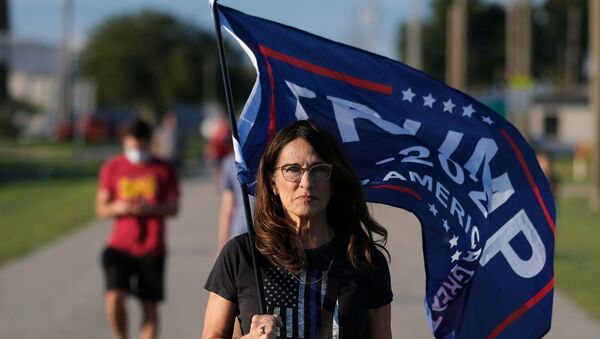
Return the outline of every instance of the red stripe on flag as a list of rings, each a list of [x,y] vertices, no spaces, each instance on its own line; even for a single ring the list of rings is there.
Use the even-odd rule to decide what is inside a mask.
[[[530,171],[520,150],[514,141],[505,130],[501,129],[501,133],[508,142],[513,150],[524,173],[544,214],[549,226],[552,231],[554,236],[556,235],[556,227],[544,202],[541,196],[540,190],[536,184]],[[512,323],[519,318],[546,296],[554,287],[554,278],[552,278],[544,287],[523,305],[502,321],[486,338],[491,339],[495,338],[507,328]]]
[[[513,322],[519,318],[526,312],[533,307],[549,293],[553,289],[554,285],[554,277],[552,277],[550,281],[537,293],[523,305],[515,311],[504,320],[488,335],[487,339],[494,339],[503,331]]]
[[[276,117],[275,106],[274,83],[274,79],[272,69],[266,55],[263,53],[267,67],[268,74],[270,82],[270,93],[269,116],[269,124],[267,136],[268,144],[274,136],[276,128]]]
[[[512,139],[505,130],[501,129],[501,132],[505,138],[509,143],[516,155],[519,163],[522,169],[525,174],[530,185],[534,192],[536,198],[542,209],[546,219],[555,237],[556,234],[556,228],[551,216],[541,196],[540,191],[534,180],[522,154],[520,150]]]
[[[380,185],[376,186],[371,186],[371,188],[378,189],[387,189],[394,190],[411,195],[412,196],[416,199],[418,200],[422,200],[422,197],[415,191],[409,188],[401,186],[393,185]]]
[[[385,85],[359,78],[340,72],[321,66],[313,64],[308,62],[269,48],[263,45],[259,45],[260,50],[263,55],[285,62],[289,64],[307,71],[337,80],[353,85],[353,86],[389,95],[393,93],[393,86]]]

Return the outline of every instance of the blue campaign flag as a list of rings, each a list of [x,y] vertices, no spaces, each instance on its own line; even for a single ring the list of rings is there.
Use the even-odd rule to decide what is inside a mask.
[[[539,338],[550,329],[554,281],[553,266],[555,227],[555,208],[549,185],[530,146],[512,125],[473,98],[399,62],[319,37],[288,26],[244,14],[219,4],[218,11],[222,26],[234,36],[253,62],[257,72],[257,80],[238,123],[239,139],[235,141],[239,178],[252,190],[259,161],[266,144],[277,130],[298,119],[311,119],[335,136],[360,179],[369,201],[401,207],[414,213],[421,222],[426,276],[425,314],[436,338]],[[387,225],[391,232],[402,225]]]

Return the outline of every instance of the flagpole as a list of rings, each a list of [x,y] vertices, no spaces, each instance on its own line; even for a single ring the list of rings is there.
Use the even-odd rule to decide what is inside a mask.
[[[234,111],[230,81],[226,58],[222,40],[222,34],[219,15],[217,9],[217,0],[212,3],[212,11],[215,27],[220,62],[225,94],[230,126],[233,138],[238,142],[239,136]],[[252,262],[257,290],[257,296],[261,314],[267,314],[264,296],[264,290],[262,282],[261,275],[257,262],[257,254],[256,252],[254,232],[252,225],[252,221],[251,210],[249,201],[247,183],[242,183],[241,187],[243,203],[244,208],[251,251]]]

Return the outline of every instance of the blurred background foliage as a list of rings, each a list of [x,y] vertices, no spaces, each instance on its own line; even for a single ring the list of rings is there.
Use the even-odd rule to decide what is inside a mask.
[[[150,114],[158,118],[167,110],[179,103],[198,104],[205,100],[217,100],[222,102],[223,96],[222,86],[216,63],[218,59],[214,35],[168,14],[145,9],[140,13],[122,15],[109,19],[93,31],[85,48],[82,53],[80,62],[83,76],[93,80],[98,90],[98,101],[100,105],[132,105],[141,110],[150,110]],[[246,93],[248,84],[252,82],[254,76],[243,61],[240,52],[228,47],[227,52],[230,68],[233,91],[240,96],[237,101],[242,101],[242,93]]]
[[[584,76],[580,66],[584,64],[587,53],[587,0],[547,0],[532,8],[532,33],[533,37],[532,62],[533,77],[541,81],[548,81],[561,87],[574,84],[571,79],[565,79],[572,72],[578,81],[582,81]],[[468,0],[467,10],[469,19],[467,33],[467,77],[467,82],[472,89],[483,88],[503,83],[505,79],[505,24],[506,12],[503,4],[478,0]],[[431,14],[422,24],[423,71],[439,79],[444,79],[446,62],[447,12],[453,0],[433,0],[431,4]],[[408,22],[399,26],[400,31],[398,45],[399,55],[406,59],[408,47],[406,41]],[[571,24],[576,26],[574,38],[568,36],[569,14],[573,20]],[[572,64],[567,63],[567,53],[577,53]]]

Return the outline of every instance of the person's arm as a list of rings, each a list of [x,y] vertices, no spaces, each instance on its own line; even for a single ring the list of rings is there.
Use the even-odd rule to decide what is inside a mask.
[[[236,304],[222,297],[215,293],[210,292],[205,314],[204,328],[202,335],[202,339],[228,339],[232,337],[234,327]],[[272,339],[276,338],[276,331],[277,327],[281,327],[283,324],[279,317],[274,315],[253,315],[249,333],[237,339],[255,339],[262,338]]]
[[[96,196],[96,201],[95,205],[96,213],[99,218],[110,218],[119,216],[131,213],[131,204],[125,201],[115,200],[111,200],[109,191],[103,188],[98,188]]]
[[[161,204],[150,204],[143,202],[132,202],[121,200],[110,200],[110,193],[106,190],[101,188],[97,191],[95,208],[96,207],[96,215],[101,218],[109,218],[121,216],[129,214],[140,216],[144,215],[161,216],[165,217],[170,216],[175,216],[178,212],[178,200],[171,200]]]
[[[178,201],[174,199],[161,204],[150,204],[143,202],[132,202],[121,200],[111,200],[109,191],[99,188],[96,195],[96,204],[95,204],[97,216],[101,218],[109,218],[121,216],[129,214],[141,216],[143,215],[162,216],[164,217],[177,215],[178,211]]]
[[[177,215],[179,207],[178,200],[176,199],[172,199],[163,203],[155,204],[149,204],[144,202],[133,204],[132,210],[132,214],[137,215],[144,215],[164,217],[174,216]]]
[[[368,311],[368,338],[377,339],[381,338],[384,339],[392,339],[391,328],[391,302],[385,305],[378,308],[370,309]]]
[[[139,200],[133,204],[133,214],[139,216],[171,217],[177,215],[179,210],[179,179],[173,168],[169,166],[168,177],[166,184],[167,186],[164,200],[156,203],[149,203],[142,199]]]
[[[217,246],[217,253],[219,253],[226,242],[229,240],[231,232],[231,222],[233,217],[234,207],[234,194],[233,190],[225,189],[222,194],[222,198],[219,219],[218,241]]]
[[[205,312],[204,327],[202,335],[202,339],[232,338],[233,324],[234,325],[236,304],[222,297],[215,293],[210,292]]]

